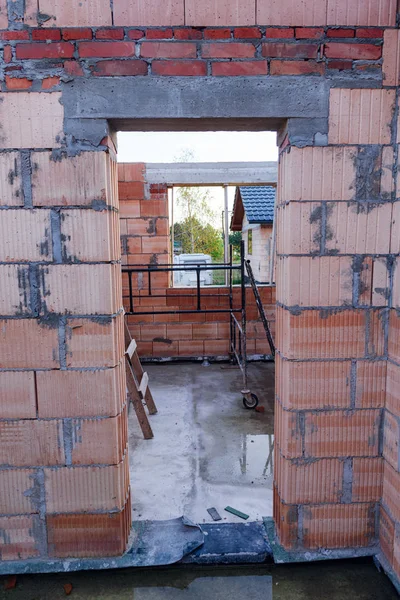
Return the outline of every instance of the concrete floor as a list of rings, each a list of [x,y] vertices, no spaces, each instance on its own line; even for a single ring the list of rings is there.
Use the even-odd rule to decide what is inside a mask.
[[[249,386],[257,395],[266,412],[262,413],[244,409],[242,402],[242,379],[240,371],[228,364],[215,364],[205,367],[198,363],[165,363],[146,366],[153,395],[159,412],[150,418],[155,439],[143,440],[134,412],[130,412],[130,469],[134,520],[164,520],[184,515],[196,523],[213,521],[205,509],[215,506],[225,522],[243,522],[240,518],[226,513],[224,509],[228,504],[249,515],[251,522],[272,514],[274,363],[250,363],[249,368]]]
[[[64,574],[18,576],[16,588],[5,592],[3,586],[7,579],[0,576],[0,600],[60,600],[65,598],[64,584],[73,584],[71,596],[74,600],[186,600],[271,600],[270,588],[272,582],[273,600],[357,600],[396,600],[398,596],[389,580],[377,570],[371,561],[356,561],[285,565],[269,565],[253,567],[226,567],[212,568],[176,567],[142,570],[138,569]],[[258,584],[254,585],[255,578],[260,578]]]

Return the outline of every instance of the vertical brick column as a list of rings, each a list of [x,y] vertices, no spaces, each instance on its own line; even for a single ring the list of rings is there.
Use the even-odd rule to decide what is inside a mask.
[[[395,96],[392,90],[350,90],[332,89],[330,95],[329,137],[327,147],[294,148],[286,141],[280,160],[278,223],[277,296],[277,368],[276,409],[275,518],[279,539],[285,548],[299,551],[367,547],[376,545],[379,504],[382,492],[382,429],[386,382],[389,306],[392,290],[393,261],[390,256],[390,235],[392,223],[393,175],[394,155],[391,134]]]
[[[59,94],[9,93],[3,96],[0,111],[8,110],[7,119],[2,116],[3,130],[0,155],[1,186],[0,191],[0,277],[2,293],[0,305],[0,555],[2,560],[41,557],[75,557],[117,555],[125,550],[130,524],[129,483],[127,451],[127,425],[124,372],[122,361],[124,348],[116,166],[111,152],[104,146],[95,152],[83,152],[75,156],[59,148],[63,112]]]

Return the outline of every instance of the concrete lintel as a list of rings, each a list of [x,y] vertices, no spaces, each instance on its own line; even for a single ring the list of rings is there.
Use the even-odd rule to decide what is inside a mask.
[[[62,84],[63,93],[62,98],[66,118],[101,119],[111,120],[116,128],[141,129],[143,121],[163,121],[163,127],[171,128],[185,119],[198,124],[199,128],[204,128],[204,123],[209,121],[208,128],[213,120],[227,120],[227,126],[234,131],[236,120],[255,120],[260,128],[260,118],[264,123],[264,130],[276,129],[282,121],[290,117],[303,118],[328,118],[329,84],[324,78],[302,76],[218,78],[212,77],[138,77],[95,78],[91,79],[80,78]]]
[[[205,185],[209,186],[220,185],[238,185],[242,184],[251,185],[256,185],[260,184],[269,185],[276,185],[278,173],[278,166],[277,162],[224,162],[220,163],[146,163],[146,180],[150,183],[161,183],[173,185]]]

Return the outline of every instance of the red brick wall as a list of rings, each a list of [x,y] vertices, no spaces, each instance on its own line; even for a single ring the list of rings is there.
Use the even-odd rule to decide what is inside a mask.
[[[170,248],[167,185],[149,185],[146,181],[146,164],[119,164],[119,184],[122,262],[126,266],[155,264],[162,265],[170,262]],[[138,344],[138,349],[142,358],[176,358],[206,356],[229,356],[229,314],[208,314],[150,315],[127,317],[130,329]],[[167,273],[152,274],[152,293],[163,297],[153,298],[147,296],[147,277],[133,276],[134,293],[144,294],[142,298],[135,300],[138,311],[187,310],[196,307],[194,289],[169,287],[170,277]],[[248,288],[246,296],[247,302],[248,332],[247,349],[249,355],[271,354],[257,309],[252,291]],[[202,307],[208,309],[229,308],[226,287],[203,288]],[[273,336],[275,333],[275,287],[261,286],[260,291]],[[123,273],[123,295],[125,308],[129,311],[129,288],[127,275]],[[234,295],[236,308],[240,303],[240,289],[236,288]],[[185,299],[181,294],[193,296]]]

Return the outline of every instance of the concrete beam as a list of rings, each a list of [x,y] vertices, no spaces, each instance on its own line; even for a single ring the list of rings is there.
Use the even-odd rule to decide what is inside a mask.
[[[268,185],[277,185],[278,167],[277,162],[223,162],[221,163],[146,163],[146,178],[149,183],[161,183],[173,185],[189,185],[194,186],[205,185],[209,186],[224,185],[257,185],[261,184]]]

